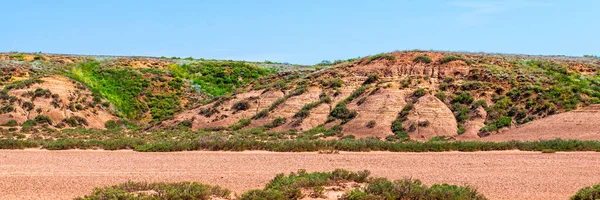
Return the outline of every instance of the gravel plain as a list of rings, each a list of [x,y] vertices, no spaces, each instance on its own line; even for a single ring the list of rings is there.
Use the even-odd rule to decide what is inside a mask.
[[[427,185],[437,183],[467,184],[475,187],[490,199],[567,199],[582,187],[600,183],[600,152],[581,152],[544,154],[537,152],[507,151],[481,152],[398,153],[388,152],[342,152],[338,154],[298,153],[283,153],[256,151],[238,152],[208,152],[204,151],[159,153],[144,153],[128,151],[78,150],[50,151],[37,150],[0,150],[0,199],[69,199],[91,193],[94,187],[117,184],[130,180],[155,182],[193,181],[219,185],[229,189],[238,194],[249,189],[261,188],[278,173],[287,173],[303,169],[310,171],[328,171],[338,168],[353,170],[370,170],[373,176],[397,179],[408,177],[420,179]]]

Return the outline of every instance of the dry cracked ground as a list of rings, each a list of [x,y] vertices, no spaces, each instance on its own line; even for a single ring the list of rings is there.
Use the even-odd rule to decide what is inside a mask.
[[[386,152],[342,152],[338,154],[298,153],[282,153],[255,151],[241,152],[206,152],[144,153],[129,151],[113,151],[75,150],[57,151],[35,150],[0,150],[0,199],[70,199],[90,193],[94,187],[116,184],[129,180],[154,182],[159,181],[175,182],[180,181],[193,181],[219,185],[230,189],[238,194],[249,189],[260,188],[278,173],[287,173],[303,169],[310,171],[328,171],[338,168],[344,168],[350,170],[370,170],[373,176],[394,179],[409,177],[421,179],[425,184],[446,183],[474,186],[490,199],[567,199],[579,189],[600,182],[600,153],[592,152],[581,152],[544,154],[536,152],[511,151],[489,152],[398,153]]]

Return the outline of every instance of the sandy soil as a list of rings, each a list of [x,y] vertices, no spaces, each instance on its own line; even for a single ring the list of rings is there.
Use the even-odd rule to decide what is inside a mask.
[[[312,171],[327,171],[339,168],[354,170],[369,169],[373,175],[393,179],[411,177],[420,179],[426,184],[441,183],[468,184],[476,187],[490,199],[566,199],[580,188],[600,182],[600,153],[586,152],[546,154],[531,152],[509,151],[497,152],[481,152],[403,153],[380,152],[358,153],[343,152],[339,154],[252,152],[186,152],[164,153],[143,153],[128,151],[89,151],[74,150],[58,151],[36,150],[0,150],[0,199],[67,199],[87,194],[95,187],[120,183],[128,180],[143,181],[195,181],[223,186],[238,193],[253,188],[260,188],[278,173],[287,173],[301,169]]]

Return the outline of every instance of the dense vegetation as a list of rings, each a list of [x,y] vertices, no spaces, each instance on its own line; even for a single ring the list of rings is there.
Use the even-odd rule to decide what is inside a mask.
[[[316,198],[323,198],[326,191],[325,187],[337,187],[341,184],[348,183],[365,183],[365,187],[356,187],[346,192],[341,198],[350,200],[369,199],[383,199],[387,200],[402,199],[429,199],[446,200],[463,199],[482,200],[486,198],[476,190],[468,186],[460,186],[445,184],[435,184],[430,187],[424,185],[417,179],[403,179],[392,181],[382,178],[369,177],[370,172],[366,170],[355,172],[339,169],[329,172],[315,172],[309,173],[303,170],[287,175],[279,174],[262,189],[255,189],[245,192],[233,199],[250,200],[295,200],[307,197]],[[78,199],[85,200],[108,199],[202,199],[219,198],[228,199],[232,197],[229,190],[214,186],[190,182],[174,183],[158,183],[128,182],[122,184],[94,189],[93,193]]]
[[[239,128],[232,127],[226,132],[207,130],[192,131],[184,126],[149,132],[137,129],[126,124],[118,125],[114,122],[113,128],[106,130],[102,130],[78,128],[59,131],[50,131],[46,133],[33,133],[29,139],[25,139],[23,133],[4,133],[6,139],[0,139],[0,149],[42,148],[51,150],[74,149],[104,149],[108,150],[131,149],[144,152],[161,151],[181,151],[202,150],[217,151],[221,150],[230,151],[261,150],[283,152],[311,152],[325,150],[350,151],[377,151],[410,152],[469,151],[513,150],[534,151],[550,150],[561,151],[600,151],[600,142],[596,141],[561,140],[560,139],[525,142],[514,141],[506,142],[454,141],[435,141],[421,142],[401,140],[397,141],[386,141],[375,138],[354,139],[353,137],[340,135],[341,127],[336,125],[330,129],[320,126],[303,132],[293,131],[277,132],[267,131],[269,127],[259,127],[247,130],[234,130]],[[323,137],[338,136],[339,140],[319,140]],[[244,126],[246,119],[241,121],[239,126]],[[127,126],[135,129],[128,129],[120,128]]]
[[[97,96],[101,96],[107,99],[128,119],[139,120],[143,119],[146,113],[150,111],[151,121],[158,122],[170,118],[182,109],[180,99],[184,98],[185,92],[190,90],[185,87],[196,88],[204,94],[210,96],[217,96],[231,93],[234,89],[262,76],[268,75],[272,72],[244,62],[223,62],[213,61],[193,62],[189,64],[170,64],[167,69],[154,69],[150,70],[116,66],[116,67],[105,66],[99,61],[90,60],[75,65],[64,74],[87,85]]]
[[[169,65],[169,68],[175,77],[179,77],[179,78],[193,81],[194,84],[200,85],[203,91],[213,96],[217,96],[232,92],[234,88],[239,87],[261,77],[272,73],[272,70],[265,69],[243,62],[223,61],[225,62],[210,61],[212,62],[197,62],[189,64],[180,64],[182,65],[173,64]]]

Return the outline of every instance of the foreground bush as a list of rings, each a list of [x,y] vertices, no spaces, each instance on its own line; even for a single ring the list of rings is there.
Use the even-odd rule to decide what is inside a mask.
[[[0,141],[0,149],[19,149],[32,148],[39,147],[39,143],[33,141],[25,140],[4,139],[3,139],[1,140]]]
[[[217,197],[228,199],[231,193],[228,189],[223,189],[218,186],[214,186],[190,182],[170,183],[156,183],[134,182],[128,182],[122,184],[100,188],[96,188],[91,195],[86,196],[82,198],[76,198],[79,200],[93,200],[116,199],[140,200],[163,199],[200,199],[205,200]]]
[[[600,199],[600,184],[597,184],[597,185],[586,187],[578,191],[575,195],[571,197],[571,200],[595,200]]]
[[[420,180],[404,179],[397,180],[392,182],[383,178],[375,178],[370,180],[365,188],[358,188],[345,193],[343,199],[350,200],[381,199],[389,200],[402,199],[416,200],[421,199],[450,200],[484,200],[488,198],[479,193],[474,189],[468,186],[460,186],[445,184],[435,184],[430,187],[423,185]]]
[[[362,183],[366,182],[370,172],[366,170],[357,172],[352,172],[341,169],[337,169],[331,172],[318,172],[308,173],[304,170],[300,170],[296,173],[292,173],[287,176],[283,174],[279,174],[265,186],[265,188],[261,190],[251,190],[241,195],[241,199],[245,200],[262,199],[299,199],[305,196],[300,189],[305,188],[310,188],[327,186],[331,186],[338,183],[353,182]]]
[[[461,199],[482,200],[486,198],[471,187],[442,184],[436,184],[429,187],[422,184],[419,180],[405,179],[390,181],[384,178],[369,178],[370,172],[366,170],[355,172],[342,169],[337,169],[330,172],[315,172],[309,173],[303,170],[287,175],[279,174],[262,189],[255,189],[247,191],[236,198],[243,200],[295,200],[305,198],[312,189],[311,198],[316,193],[323,195],[327,186],[330,191],[337,191],[345,183],[365,183],[364,187],[357,184],[343,190],[348,190],[341,199],[355,200],[364,199],[383,199],[387,200],[404,199],[421,199],[452,200]],[[124,199],[203,199],[230,199],[232,196],[230,191],[220,187],[190,182],[172,183],[159,183],[127,182],[122,184],[95,189],[90,195],[76,199],[85,200]]]

